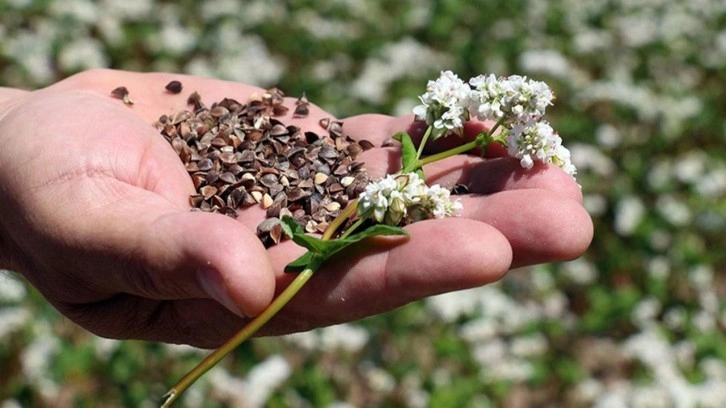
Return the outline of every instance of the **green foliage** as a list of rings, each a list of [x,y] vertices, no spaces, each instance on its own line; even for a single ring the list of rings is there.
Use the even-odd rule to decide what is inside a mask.
[[[402,166],[401,173],[408,173],[417,172],[423,179],[423,171],[419,163],[417,155],[417,149],[410,136],[407,132],[400,132],[393,135],[393,138],[401,143],[401,154]]]
[[[351,245],[364,239],[380,236],[402,235],[408,237],[408,233],[403,228],[382,224],[378,224],[370,226],[360,232],[352,234],[344,238],[340,238],[327,240],[320,239],[307,234],[302,228],[292,217],[286,216],[281,220],[284,231],[295,243],[308,249],[308,251],[285,267],[285,272],[300,272],[306,269],[310,269],[315,272],[331,257]]]

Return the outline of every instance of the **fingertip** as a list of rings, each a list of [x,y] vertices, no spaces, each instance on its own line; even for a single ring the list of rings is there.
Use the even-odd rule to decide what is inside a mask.
[[[561,229],[560,239],[557,242],[558,248],[556,248],[562,255],[562,260],[572,260],[577,258],[584,254],[589,247],[594,236],[594,225],[591,217],[584,207],[579,202],[572,200],[567,200],[562,202],[562,212],[569,215]]]
[[[212,268],[218,271],[220,288],[229,297],[229,301],[219,301],[232,311],[243,316],[256,316],[270,303],[274,295],[275,285],[275,276],[273,268],[259,239],[239,223],[228,217],[217,214],[196,213],[195,215],[205,218],[203,227],[204,231],[200,231],[199,242],[203,243],[200,260],[205,261],[200,270]],[[236,308],[231,307],[236,304]]]
[[[153,232],[141,244],[150,269],[146,272],[154,282],[154,292],[145,296],[171,299],[212,298],[236,314],[244,316],[255,316],[272,301],[275,286],[273,269],[267,257],[265,249],[256,236],[235,220],[220,214],[197,212],[176,212],[163,217],[154,224]]]
[[[512,248],[506,238],[496,229],[484,223],[457,217],[440,220],[423,221],[406,227],[412,236],[410,242],[393,249],[388,257],[389,267],[393,274],[402,277],[401,290],[412,289],[411,299],[451,291],[479,286],[500,280],[509,269],[513,258]],[[402,259],[407,261],[400,266],[406,265],[407,269],[399,270],[398,264]]]
[[[513,267],[519,267],[534,264],[567,260],[580,256],[588,247],[593,237],[593,227],[591,218],[584,208],[578,201],[564,197],[555,192],[541,189],[507,190],[487,197],[463,197],[465,216],[472,217],[491,225],[503,234],[510,243],[514,253]]]

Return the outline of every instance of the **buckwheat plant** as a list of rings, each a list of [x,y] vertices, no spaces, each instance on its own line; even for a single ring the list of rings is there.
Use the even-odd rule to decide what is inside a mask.
[[[390,235],[409,236],[402,226],[425,219],[442,218],[461,215],[463,208],[460,200],[452,201],[449,190],[439,185],[428,186],[425,182],[424,165],[478,148],[484,153],[490,143],[498,143],[506,147],[509,156],[518,159],[523,168],[530,169],[538,162],[557,165],[574,177],[576,170],[560,137],[543,117],[546,109],[554,99],[554,93],[545,83],[531,80],[521,76],[497,77],[491,74],[478,76],[465,82],[451,71],[443,71],[436,80],[429,81],[425,93],[419,97],[421,104],[413,109],[416,120],[425,122],[428,126],[417,148],[408,133],[402,132],[393,136],[401,145],[402,156],[401,170],[370,183],[357,199],[351,202],[329,226],[321,238],[309,235],[290,217],[284,217],[281,222],[285,233],[296,243],[308,249],[306,253],[286,266],[285,271],[299,273],[290,285],[259,315],[223,345],[212,353],[178,382],[163,398],[162,407],[168,407],[194,382],[242,342],[248,339],[288,303],[331,256],[368,237]],[[439,153],[423,157],[424,147],[430,141],[445,137],[463,137],[464,124],[474,118],[495,124],[477,135],[473,140]]]

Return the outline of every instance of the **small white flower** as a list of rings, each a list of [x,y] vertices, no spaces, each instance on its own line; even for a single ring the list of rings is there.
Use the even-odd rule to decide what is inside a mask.
[[[551,105],[554,98],[552,90],[543,82],[531,80],[519,75],[514,75],[504,78],[498,78],[492,74],[482,75],[470,79],[469,83],[474,89],[471,93],[468,105],[471,115],[475,115],[481,120],[489,120],[498,121],[503,119],[507,123],[526,120],[530,118],[540,119],[544,114],[547,106]]]
[[[469,118],[469,112],[467,108],[471,90],[469,86],[451,71],[442,71],[438,79],[427,82],[427,92],[419,97],[422,104],[415,107],[413,112],[417,120],[425,121],[429,125],[433,125],[433,131],[430,138],[434,139],[452,133],[461,134],[464,124]]]
[[[422,205],[430,209],[433,216],[438,219],[453,216],[460,216],[463,209],[460,199],[453,202],[450,199],[450,191],[447,189],[437,184],[432,186],[427,189]]]
[[[396,176],[388,175],[379,181],[370,183],[359,197],[358,210],[359,216],[363,218],[371,217],[378,222],[393,225],[406,224],[417,220],[433,218],[441,218],[461,215],[463,206],[460,200],[450,201],[450,190],[438,185],[429,187],[415,172]]]
[[[525,122],[517,122],[511,128],[507,136],[507,140],[508,152],[510,156],[520,159],[521,166],[530,170],[534,165],[534,162],[551,163],[560,167],[569,174],[573,176],[576,174],[576,168],[571,162],[569,150],[562,145],[562,141],[560,137],[546,121],[535,121],[531,119]]]

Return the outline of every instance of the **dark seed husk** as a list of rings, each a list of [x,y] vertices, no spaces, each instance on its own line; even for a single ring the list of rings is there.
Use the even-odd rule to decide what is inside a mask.
[[[171,80],[165,87],[165,89],[169,92],[173,94],[179,94],[182,90],[182,84],[180,81],[176,80]]]
[[[111,91],[111,94],[115,97],[119,99],[123,99],[129,95],[129,93],[128,89],[124,86],[119,86]]]

